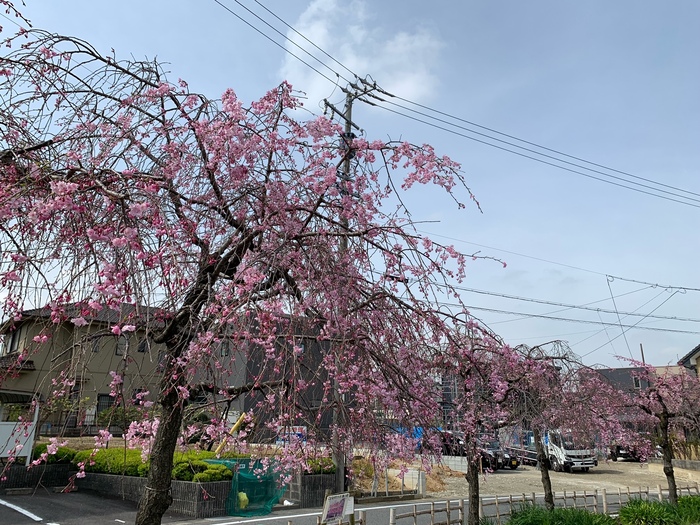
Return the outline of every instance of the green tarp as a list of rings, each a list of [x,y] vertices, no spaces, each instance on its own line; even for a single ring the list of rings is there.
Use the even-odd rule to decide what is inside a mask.
[[[264,470],[260,460],[255,461],[247,459],[233,460],[220,459],[222,460],[205,460],[209,463],[223,464],[233,471],[232,487],[227,499],[226,506],[227,514],[231,516],[251,517],[269,514],[285,492],[286,487],[280,485],[279,475],[273,471],[274,467],[270,466],[260,475],[260,471]]]

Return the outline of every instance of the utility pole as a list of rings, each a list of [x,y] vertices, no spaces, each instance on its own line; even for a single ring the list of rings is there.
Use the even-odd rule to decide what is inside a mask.
[[[352,107],[354,100],[370,93],[376,87],[366,84],[361,88],[354,84],[350,84],[350,88],[344,90],[346,94],[345,107],[342,113],[331,103],[324,99],[325,106],[331,110],[333,114],[337,115],[345,122],[344,131],[341,137],[341,149],[344,153],[344,158],[342,164],[342,170],[338,170],[338,177],[342,195],[347,195],[347,182],[352,181],[351,166],[351,161],[354,156],[354,152],[352,148],[352,142],[355,137],[353,129],[361,130],[352,120]],[[336,474],[335,493],[345,492],[346,472],[346,459],[341,447],[339,429],[344,423],[343,411],[344,405],[344,395],[339,394],[337,376],[333,381],[333,395],[334,399],[332,444],[333,454],[333,461],[336,468]],[[348,236],[341,232],[339,246],[339,256],[342,257],[348,250]],[[346,233],[349,228],[349,221],[344,215],[340,220],[341,227]],[[336,368],[340,368],[341,364],[336,362]]]

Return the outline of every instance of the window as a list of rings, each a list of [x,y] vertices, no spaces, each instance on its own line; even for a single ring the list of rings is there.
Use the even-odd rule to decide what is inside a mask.
[[[96,353],[100,351],[101,342],[99,337],[95,337],[92,342],[92,352]]]
[[[140,353],[146,353],[149,348],[149,342],[147,337],[143,337],[139,342],[137,350]]]
[[[220,356],[223,357],[228,357],[230,354],[230,341],[226,340],[225,340],[220,343]]]
[[[9,334],[5,334],[5,349],[4,354],[11,354],[17,352],[19,349],[19,344],[23,329],[23,327],[21,327],[13,331]]]
[[[97,414],[109,409],[114,405],[115,399],[111,395],[107,394],[98,394],[97,403],[97,411],[96,409]]]
[[[641,382],[639,377],[633,377],[633,384],[635,389],[641,389]]]
[[[120,356],[125,355],[128,348],[128,339],[125,335],[120,335],[117,339],[117,343],[115,353]]]

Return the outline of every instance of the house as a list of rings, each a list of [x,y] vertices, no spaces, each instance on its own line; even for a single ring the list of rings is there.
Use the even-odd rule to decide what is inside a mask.
[[[5,323],[0,329],[3,339],[0,361],[0,388],[38,396],[41,404],[41,434],[81,435],[95,433],[98,415],[112,407],[117,399],[115,389],[120,391],[123,396],[145,396],[145,392],[155,392],[159,360],[162,355],[162,347],[153,343],[149,335],[152,328],[162,323],[162,312],[125,303],[117,310],[105,307],[95,308],[76,302],[63,308],[59,322],[55,322],[57,313],[48,308],[23,311],[20,319]]]
[[[698,372],[700,361],[700,343],[678,361],[678,365],[686,368],[692,371],[698,376]]]
[[[41,435],[92,435],[107,423],[100,415],[119,403],[118,392],[128,401],[155,401],[166,348],[153,342],[150,334],[162,327],[167,314],[159,309],[123,304],[117,310],[105,307],[96,308],[80,303],[65,306],[56,323],[56,313],[47,308],[24,311],[19,320],[5,323],[0,329],[3,339],[0,355],[0,388],[39,397],[41,405]],[[191,405],[202,405],[201,413],[194,417],[225,416],[232,422],[244,411],[254,415],[258,428],[265,431],[255,437],[266,440],[275,439],[274,432],[264,425],[270,418],[264,392],[250,391],[227,403],[222,403],[221,391],[255,383],[281,381],[292,387],[286,390],[293,393],[299,416],[292,424],[296,426],[313,425],[328,432],[332,418],[328,394],[325,390],[327,375],[322,365],[330,343],[318,337],[319,328],[307,319],[282,318],[277,321],[274,345],[284,355],[281,366],[273,366],[266,358],[264,348],[253,340],[258,327],[255,315],[242,317],[236,328],[214,328],[213,332],[221,332],[211,339],[212,354],[198,362],[191,381],[192,392]],[[125,430],[112,422],[112,434]],[[297,383],[306,385],[303,389],[293,388]]]
[[[640,367],[624,367],[622,368],[602,368],[597,370],[612,386],[619,390],[631,392],[647,389],[649,386],[648,381],[641,379],[636,375],[644,370]]]

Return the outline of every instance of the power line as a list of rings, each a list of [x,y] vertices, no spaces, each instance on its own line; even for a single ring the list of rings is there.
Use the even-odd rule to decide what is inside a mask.
[[[629,312],[621,312],[617,310],[613,310],[589,307],[585,305],[577,305],[517,296],[508,294],[492,292],[459,286],[453,286],[455,289],[468,292],[526,302],[561,307],[567,309],[572,309],[589,311],[602,313],[636,317],[650,318],[662,320],[670,320],[675,321],[700,323],[700,319],[688,318],[683,318],[672,316],[653,316]],[[439,283],[432,283],[439,286]],[[613,295],[613,302],[615,298]],[[597,301],[601,302],[606,300]]]
[[[335,81],[301,58],[289,50],[284,46],[246,20],[219,0],[212,0],[217,4],[244,23],[293,57],[330,82],[335,84]],[[309,55],[327,68],[335,73],[338,77],[342,78],[340,75],[311,54],[304,50]],[[285,36],[285,39],[293,43],[295,43]],[[298,47],[303,50],[298,44],[294,44]]]
[[[616,339],[624,335],[626,340],[626,332],[633,328],[640,329],[647,329],[637,325],[643,321],[641,318],[638,322],[631,326],[625,325],[620,324],[619,327],[627,329],[607,342],[581,356],[582,358],[587,356],[606,346]],[[675,292],[650,312],[651,314],[672,298],[677,292]],[[695,335],[697,333],[691,332],[687,332]],[[676,332],[679,333],[687,333],[685,332]],[[631,357],[632,355],[630,350]]]
[[[557,157],[489,135],[403,105],[374,96],[375,102],[362,99],[366,103],[415,121],[489,146],[592,179],[674,202],[700,208],[700,206],[689,201],[700,202],[692,196],[700,197],[700,193],[690,191],[642,177],[597,163],[496,130],[387,92],[379,89],[385,95],[445,117],[537,148],[560,156],[654,185],[658,187],[643,184]],[[588,171],[583,172],[563,166],[473,137],[386,107],[379,102],[392,105],[458,129],[518,148],[536,155]],[[359,80],[360,76],[293,27],[259,1],[253,0],[265,11],[332,61]],[[238,0],[233,0],[240,6],[285,39],[348,83],[351,83],[337,71],[292,40]],[[292,52],[226,6],[218,0],[213,0],[218,4],[289,54],[326,79],[333,82],[330,78]],[[654,192],[660,192],[677,198],[667,197]],[[626,183],[622,184],[607,179],[613,179]],[[598,177],[590,173],[596,173],[607,178]],[[667,188],[675,191],[668,191],[660,188]],[[649,192],[639,188],[646,188]]]
[[[568,268],[588,273],[604,276],[613,280],[617,280],[644,285],[649,287],[660,288],[670,290],[678,290],[682,292],[700,292],[700,288],[685,286],[679,286],[655,283],[646,281],[612,275],[608,273],[596,271],[580,267],[562,263],[499,248],[475,243],[452,237],[433,233],[421,230],[415,230],[421,233],[428,235],[432,238],[441,238],[453,241],[510,254],[534,260]]]
[[[628,325],[608,322],[592,321],[580,319],[574,319],[562,317],[552,316],[544,314],[536,314],[510,311],[506,310],[466,305],[462,305],[455,303],[441,303],[446,306],[458,306],[473,310],[509,315],[519,315],[530,318],[537,318],[557,321],[608,326],[631,329],[635,329],[671,333],[700,335],[700,331],[695,331],[639,326],[639,323],[645,319],[642,319],[633,325]]]
[[[554,149],[523,139],[499,131],[447,113],[407,99],[396,95],[391,95],[396,98],[405,102],[427,110],[482,129],[525,143],[538,148],[600,168],[660,186],[679,191],[700,197],[700,193],[693,192],[638,176],[633,174],[603,165]],[[410,109],[406,108],[410,111],[416,111]]]
[[[648,195],[659,198],[693,207],[700,208],[700,204],[696,204],[668,197],[640,189],[633,186],[629,186],[580,171],[553,163],[545,160],[479,139],[454,130],[406,114],[366,100],[360,98],[360,100],[371,105],[415,121],[482,144],[504,151],[569,172],[602,182]],[[633,184],[642,185],[629,181],[624,181]],[[689,199],[688,197],[680,197]],[[562,160],[559,162],[566,162]]]
[[[427,114],[387,100],[382,100],[387,103],[403,109],[471,133],[511,146],[560,162],[611,178],[617,180],[640,186],[644,188],[700,203],[700,199],[689,197],[665,190],[627,180],[621,177],[613,175],[547,154],[539,152],[533,149],[529,148],[473,130],[463,126],[451,123],[447,120],[432,116]],[[653,184],[700,197],[700,194],[678,188],[664,184],[616,170],[611,169],[588,161],[547,148],[538,145],[500,132],[495,132],[504,136],[511,137],[516,140],[553,152],[566,157],[579,160],[582,162],[627,175],[636,179],[643,180]],[[611,183],[609,181],[592,176],[590,177],[601,181]],[[412,117],[398,112],[394,112],[416,120],[419,120]],[[573,170],[574,173],[578,173],[588,177],[589,175]],[[457,117],[451,116],[454,120],[464,120]],[[430,125],[434,125],[420,120],[418,121]],[[514,153],[518,153],[507,149],[505,150]],[[490,129],[482,126],[478,126],[485,129]],[[438,127],[443,130],[446,128]]]

